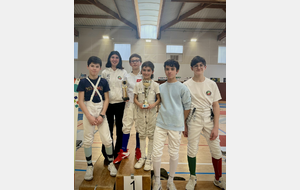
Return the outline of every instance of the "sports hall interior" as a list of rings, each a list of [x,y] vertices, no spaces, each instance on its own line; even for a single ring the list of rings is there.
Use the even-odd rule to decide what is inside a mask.
[[[74,56],[74,81],[81,77],[88,76],[87,61],[90,56],[98,56],[102,61],[102,67],[100,73],[104,70],[109,53],[117,48],[116,44],[128,44],[130,48],[129,56],[122,56],[123,66],[127,72],[132,72],[128,59],[130,54],[137,53],[142,57],[142,62],[147,61],[153,62],[155,66],[153,80],[162,83],[165,77],[163,65],[166,60],[172,58],[177,59],[180,65],[177,80],[183,82],[193,76],[193,72],[190,67],[190,63],[193,57],[198,55],[206,59],[207,65],[205,76],[210,79],[215,80],[221,93],[222,98],[219,102],[220,107],[219,132],[222,155],[222,175],[226,180],[226,61],[220,59],[221,48],[226,48],[226,0],[208,0],[204,1],[198,0],[157,0],[153,1],[141,0],[74,0],[74,48]],[[80,108],[76,107],[77,111],[74,115],[74,161],[74,190],[88,189],[87,184],[83,185],[85,172],[87,166],[81,142],[83,138],[82,118],[83,114]],[[210,152],[205,138],[201,134],[197,156],[197,165],[196,172],[198,181],[197,188],[206,187],[205,189],[220,189],[213,185],[214,173]],[[182,135],[179,158],[179,163],[174,177],[184,178],[177,187],[178,190],[184,189],[182,184],[187,183],[189,176],[187,157],[187,139]],[[92,158],[93,164],[100,163],[103,159],[101,151],[102,144],[96,127],[94,141],[92,147]],[[161,168],[169,171],[168,141],[166,140],[163,155]],[[155,38],[144,38],[143,30],[146,25],[156,26]],[[136,127],[132,126],[129,142],[129,152],[134,155]],[[167,46],[179,46],[179,52],[169,51]],[[93,184],[88,188],[101,189],[99,185]],[[126,164],[128,168],[135,165]],[[164,190],[166,185],[162,182]]]

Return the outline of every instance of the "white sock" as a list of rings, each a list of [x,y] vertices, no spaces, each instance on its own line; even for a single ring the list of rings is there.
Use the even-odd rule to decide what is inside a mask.
[[[173,178],[175,178],[169,175],[168,179],[168,183],[173,183]]]
[[[141,158],[145,158],[146,156],[145,150],[146,148],[146,139],[144,138],[140,138],[140,144]]]
[[[156,183],[160,183],[160,170],[161,162],[153,162],[153,168],[154,172],[155,180]]]
[[[173,181],[173,179],[175,175],[175,172],[177,168],[178,162],[178,157],[176,160],[172,160],[171,157],[169,162],[170,164],[169,174],[168,183],[174,182]]]

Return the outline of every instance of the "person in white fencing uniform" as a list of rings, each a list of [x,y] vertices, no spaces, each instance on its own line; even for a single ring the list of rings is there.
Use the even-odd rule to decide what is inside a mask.
[[[176,170],[178,164],[180,143],[181,141],[181,135],[184,130],[184,121],[187,117],[190,111],[190,107],[191,101],[190,93],[187,87],[180,82],[176,80],[176,75],[179,71],[179,63],[172,59],[168,59],[164,64],[165,73],[167,77],[167,81],[159,86],[160,93],[161,99],[161,105],[158,113],[154,135],[152,156],[153,158],[153,165],[155,180],[153,190],[161,190],[160,174],[161,158],[163,154],[164,143],[168,137],[168,151],[170,156],[169,165],[170,165],[169,176],[167,184],[167,190],[177,190],[173,181]]]
[[[102,78],[104,78],[108,81],[110,89],[109,94],[109,104],[106,113],[110,131],[111,137],[113,140],[113,136],[114,122],[116,127],[116,137],[115,146],[113,146],[114,158],[118,157],[118,153],[122,146],[122,141],[123,133],[122,131],[123,123],[122,123],[125,105],[125,103],[122,98],[122,82],[124,77],[128,72],[123,68],[122,63],[122,59],[120,53],[117,51],[113,51],[109,54],[106,65],[106,69],[103,70],[101,74]],[[102,153],[105,159],[104,163],[107,163],[108,158],[106,154],[104,144],[102,147]]]
[[[142,64],[141,68],[141,72],[143,76],[143,80],[135,85],[134,90],[134,101],[137,106],[137,116],[136,121],[137,125],[136,129],[139,133],[140,143],[141,157],[135,165],[134,167],[137,169],[141,168],[145,162],[144,170],[148,171],[151,169],[151,165],[152,161],[151,160],[153,145],[153,140],[154,132],[156,125],[156,107],[160,102],[159,88],[159,84],[152,80],[153,76],[154,69],[154,65],[151,61],[147,61]],[[146,138],[147,136],[149,141],[148,144],[148,151],[146,157]],[[145,91],[144,81],[150,82],[149,86]]]
[[[124,76],[123,81],[127,81],[127,91],[129,99],[126,103],[125,106],[123,118],[122,123],[123,121],[123,126],[122,130],[123,132],[122,143],[122,147],[119,151],[118,154],[119,155],[115,158],[114,163],[119,163],[123,159],[128,157],[130,153],[129,152],[127,148],[128,143],[130,135],[131,128],[133,125],[136,119],[136,106],[134,103],[134,96],[133,92],[135,84],[138,82],[142,80],[142,76],[140,73],[140,68],[142,59],[140,55],[136,54],[132,54],[129,59],[129,63],[132,68],[132,72]],[[139,137],[139,133],[137,132],[136,132],[136,143],[135,156],[137,160],[139,160],[141,156],[140,147]],[[136,128],[136,123],[135,126]]]
[[[95,56],[93,56],[88,59],[88,65],[89,75],[87,78],[80,80],[77,88],[79,100],[79,105],[84,114],[83,119],[84,138],[83,143],[84,151],[87,162],[87,168],[84,180],[93,180],[93,172],[94,168],[92,162],[92,146],[94,138],[94,134],[95,126],[97,126],[99,132],[100,138],[104,145],[109,161],[108,169],[111,176],[116,176],[117,171],[113,163],[113,158],[112,139],[111,139],[107,120],[105,116],[106,111],[108,106],[109,98],[108,92],[110,89],[107,81],[98,76],[98,74],[101,69],[102,63],[101,59]]]
[[[204,76],[204,72],[206,69],[206,63],[205,59],[199,56],[197,56],[192,59],[191,64],[191,68],[194,73],[194,77],[183,83],[190,89],[192,103],[191,110],[185,126],[184,136],[189,138],[188,139],[187,155],[190,173],[190,178],[186,186],[186,190],[194,190],[197,180],[195,172],[196,168],[196,157],[198,150],[198,146],[200,138],[202,132],[209,146],[212,158],[212,161],[215,173],[215,178],[213,183],[218,187],[225,190],[226,188],[226,183],[222,176],[222,155],[220,147],[220,142],[218,134],[219,126],[219,120],[220,110],[218,101],[221,97],[219,90],[215,82],[209,79]]]

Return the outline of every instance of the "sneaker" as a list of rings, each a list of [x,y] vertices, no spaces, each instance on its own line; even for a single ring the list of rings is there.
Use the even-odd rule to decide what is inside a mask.
[[[145,161],[145,159],[144,158],[140,158],[138,161],[138,163],[137,161],[134,167],[134,168],[139,169],[144,165]]]
[[[145,166],[144,165],[144,170],[147,171],[151,170],[151,166],[152,162],[151,159],[146,159]]]
[[[187,184],[186,185],[185,189],[188,190],[194,190],[197,183],[197,179],[195,175],[191,175]]]
[[[172,183],[167,183],[167,190],[177,190],[175,185],[172,181]]]
[[[87,180],[92,180],[93,178],[93,173],[94,167],[92,166],[88,166],[86,170],[86,173],[84,179]]]
[[[219,180],[214,179],[214,182],[213,182],[215,186],[216,186],[222,189],[222,190],[226,190],[226,184],[225,180],[221,177],[220,176]]]
[[[126,152],[123,152],[123,150],[121,148],[119,152],[118,151],[118,155],[117,158],[112,162],[115,164],[119,162],[123,159],[128,157],[130,153],[128,152],[128,148]]]
[[[135,151],[135,156],[138,161],[141,157],[141,153],[140,148],[136,148]]]
[[[117,172],[117,169],[116,169],[114,164],[113,163],[112,161],[108,166],[108,170],[110,171],[110,175],[112,176],[116,176]]]
[[[156,183],[155,181],[154,186],[152,189],[153,190],[161,190],[161,183]]]

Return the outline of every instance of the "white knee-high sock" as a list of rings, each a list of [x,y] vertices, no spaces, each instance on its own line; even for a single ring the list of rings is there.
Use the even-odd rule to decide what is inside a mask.
[[[145,150],[146,148],[146,138],[140,138],[140,144],[141,158],[145,158],[146,156]]]
[[[151,159],[151,158],[153,147],[153,139],[149,139],[148,146],[147,160],[148,159],[152,160]]]
[[[168,183],[169,183],[173,182],[173,178],[174,178],[178,163],[178,157],[176,160],[172,160],[171,157],[169,162],[170,164],[169,174]]]
[[[156,183],[160,183],[160,173],[161,161],[157,162],[154,162],[153,160],[153,167],[154,171],[155,181]]]

